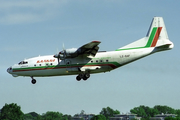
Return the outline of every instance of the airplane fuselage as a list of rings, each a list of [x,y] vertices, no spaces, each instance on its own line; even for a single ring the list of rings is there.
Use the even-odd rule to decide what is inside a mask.
[[[36,57],[24,60],[24,64],[16,64],[10,68],[8,70],[9,73],[16,77],[17,76],[27,76],[40,77],[55,76],[79,74],[82,71],[87,71],[92,74],[93,73],[97,73],[110,71],[126,64],[148,55],[152,53],[154,49],[155,48],[145,48],[143,49],[138,49],[126,50],[118,51],[102,52],[98,52],[95,57],[89,56],[82,56],[84,55],[74,58],[70,58],[63,60],[59,60],[59,64],[57,59],[52,56],[54,55],[42,56]]]

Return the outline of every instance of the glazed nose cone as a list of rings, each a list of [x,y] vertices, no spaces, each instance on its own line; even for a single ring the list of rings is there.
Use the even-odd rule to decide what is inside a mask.
[[[9,67],[7,70],[8,73],[11,73],[12,71],[12,67]]]

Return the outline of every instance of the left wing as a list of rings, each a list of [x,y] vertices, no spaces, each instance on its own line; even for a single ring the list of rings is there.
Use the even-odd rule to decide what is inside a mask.
[[[99,49],[98,45],[102,42],[99,41],[93,41],[84,45],[77,49],[79,50],[75,51],[79,54],[77,55],[87,54],[88,55],[92,55],[94,57],[98,51]]]
[[[58,53],[60,54],[55,54],[54,57],[58,59],[59,62],[59,59],[63,60],[67,58],[74,58],[79,56],[80,55],[85,55],[89,56],[90,55],[94,57],[98,51],[99,49],[98,45],[102,42],[99,41],[93,41],[91,42],[86,44],[77,49],[78,48],[66,49],[62,51]]]

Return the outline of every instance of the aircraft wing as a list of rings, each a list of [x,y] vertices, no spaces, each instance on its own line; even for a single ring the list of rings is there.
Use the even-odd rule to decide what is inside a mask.
[[[77,49],[79,50],[77,50],[79,54],[85,54],[95,56],[99,49],[98,45],[102,42],[99,41],[93,41],[84,45],[79,48]]]
[[[59,62],[59,59],[64,60],[64,59],[69,58],[74,58],[79,56],[80,55],[84,55],[88,56],[90,55],[94,57],[98,51],[99,49],[98,45],[102,42],[99,41],[93,41],[91,42],[86,44],[77,49],[75,48],[63,50],[64,51],[59,52],[59,54],[55,54],[54,56],[56,59],[57,57]]]

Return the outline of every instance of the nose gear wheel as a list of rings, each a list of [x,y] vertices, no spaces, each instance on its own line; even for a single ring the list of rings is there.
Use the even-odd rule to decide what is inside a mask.
[[[31,76],[32,80],[31,83],[34,84],[36,83],[36,80],[32,77],[34,76]]]

